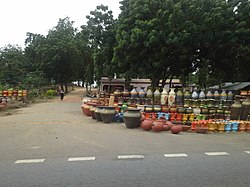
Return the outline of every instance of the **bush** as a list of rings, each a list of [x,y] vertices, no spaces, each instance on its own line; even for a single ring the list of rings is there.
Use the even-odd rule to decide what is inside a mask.
[[[52,98],[52,97],[57,95],[57,92],[54,90],[47,90],[45,96],[48,98]]]

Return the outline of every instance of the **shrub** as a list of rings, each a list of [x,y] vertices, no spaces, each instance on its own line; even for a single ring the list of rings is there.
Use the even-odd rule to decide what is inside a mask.
[[[57,92],[54,90],[47,90],[45,96],[48,98],[52,98],[52,97],[57,95]]]

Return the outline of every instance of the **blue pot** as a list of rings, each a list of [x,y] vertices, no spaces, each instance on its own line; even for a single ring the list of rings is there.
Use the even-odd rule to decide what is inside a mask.
[[[233,132],[237,132],[238,130],[238,128],[239,122],[232,122],[232,130]]]
[[[230,132],[232,129],[232,123],[231,122],[227,122],[225,126],[225,130],[226,132]]]

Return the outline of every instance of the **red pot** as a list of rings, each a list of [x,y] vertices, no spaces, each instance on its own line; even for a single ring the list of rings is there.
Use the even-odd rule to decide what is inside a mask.
[[[174,124],[170,121],[166,121],[166,125],[168,126],[168,130],[170,130]]]
[[[164,129],[164,125],[163,125],[162,121],[157,120],[153,122],[152,125],[152,130],[156,132],[159,132],[163,130]]]
[[[171,131],[173,134],[177,134],[182,131],[182,126],[180,125],[175,125],[171,127]]]
[[[141,115],[141,119],[140,120],[142,121],[146,119],[146,117],[142,112]]]
[[[149,129],[150,131],[153,121],[150,119],[146,119],[142,121],[140,126],[142,127],[140,128],[144,128],[143,129],[148,131]]]
[[[169,130],[169,129],[168,125],[164,124],[166,125],[163,125],[163,131],[165,131]]]

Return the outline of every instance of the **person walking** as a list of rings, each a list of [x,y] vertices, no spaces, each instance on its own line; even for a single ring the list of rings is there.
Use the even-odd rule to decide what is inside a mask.
[[[61,90],[60,93],[60,100],[62,101],[64,97],[64,95],[65,95],[63,90]]]

